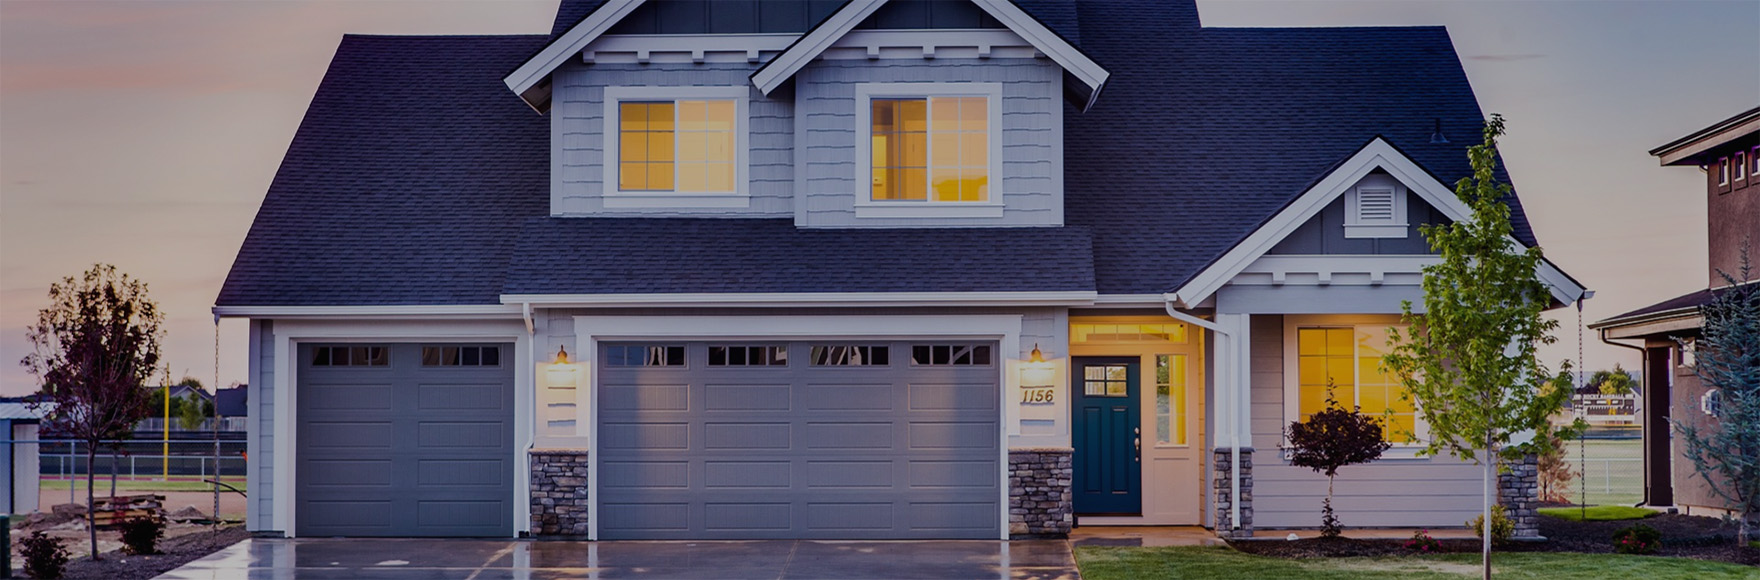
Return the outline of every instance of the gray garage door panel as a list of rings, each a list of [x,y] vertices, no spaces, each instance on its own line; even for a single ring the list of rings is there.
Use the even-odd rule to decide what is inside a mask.
[[[299,347],[295,533],[301,536],[344,536],[507,537],[513,535],[513,391],[512,344],[443,346],[499,349],[497,365],[441,365],[423,366],[421,344],[306,344]],[[318,347],[385,348],[384,358],[367,357],[375,364],[314,364]]]
[[[818,538],[995,538],[1000,534],[1002,471],[995,344],[987,365],[929,366],[911,364],[911,342],[875,342],[890,348],[886,366],[813,366],[810,354],[815,343],[684,343],[684,366],[600,366],[599,529],[602,539]],[[709,366],[710,344],[768,344],[787,348],[787,366]]]

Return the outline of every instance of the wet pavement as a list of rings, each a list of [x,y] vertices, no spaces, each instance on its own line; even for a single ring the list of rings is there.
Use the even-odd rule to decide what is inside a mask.
[[[960,579],[1079,580],[1068,540],[992,541],[723,541],[647,542],[625,541],[587,542],[509,540],[327,539],[250,539],[157,577],[161,580],[284,579],[433,580],[545,580],[561,578],[868,579]]]

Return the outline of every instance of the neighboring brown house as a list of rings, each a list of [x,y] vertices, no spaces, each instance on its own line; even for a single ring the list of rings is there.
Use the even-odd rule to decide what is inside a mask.
[[[1616,339],[1643,340],[1645,504],[1655,506],[1679,506],[1685,511],[1719,512],[1726,503],[1709,489],[1678,442],[1671,445],[1672,431],[1668,419],[1700,424],[1708,420],[1705,404],[1707,393],[1693,367],[1692,342],[1700,336],[1701,308],[1730,285],[1723,272],[1741,281],[1740,249],[1745,243],[1752,258],[1760,262],[1760,106],[1649,151],[1665,166],[1699,167],[1706,175],[1708,254],[1709,266],[1707,287],[1592,324],[1604,342],[1637,349],[1636,345],[1612,342]]]

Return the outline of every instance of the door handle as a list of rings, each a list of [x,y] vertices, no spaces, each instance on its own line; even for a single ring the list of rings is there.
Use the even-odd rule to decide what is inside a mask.
[[[1135,449],[1134,458],[1136,461],[1140,462],[1141,454],[1141,438],[1136,436],[1133,440],[1133,444]]]

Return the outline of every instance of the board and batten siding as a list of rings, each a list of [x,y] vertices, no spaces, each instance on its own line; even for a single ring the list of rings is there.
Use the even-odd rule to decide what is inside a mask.
[[[784,217],[793,215],[794,159],[794,104],[789,100],[767,98],[752,87],[748,78],[756,66],[740,63],[583,64],[576,59],[558,69],[553,76],[551,213],[558,216],[727,217]],[[748,118],[739,120],[748,127],[747,178],[749,205],[743,208],[605,208],[603,193],[614,185],[605,182],[614,173],[607,170],[605,157],[604,94],[606,87],[669,87],[711,86],[748,88]]]
[[[250,391],[247,398],[247,476],[246,487],[250,492],[247,502],[247,529],[251,531],[276,531],[278,523],[273,522],[274,466],[274,355],[273,325],[270,320],[249,320],[247,377]]]
[[[1483,489],[1481,468],[1443,455],[1435,458],[1389,459],[1341,468],[1336,479],[1333,506],[1346,527],[1461,527],[1481,510]],[[1327,490],[1327,478],[1309,469],[1291,466],[1283,460],[1279,449],[1284,425],[1284,323],[1282,315],[1254,315],[1251,320],[1252,433],[1255,451],[1253,479],[1254,524],[1257,529],[1319,527],[1320,509]]]
[[[1006,227],[1062,225],[1063,217],[1062,183],[1063,103],[1061,95],[1061,69],[1049,59],[982,59],[882,60],[817,60],[796,74],[796,122],[800,164],[796,225],[804,227]],[[866,138],[864,128],[857,127],[857,85],[865,83],[963,83],[1001,83],[1001,156],[998,179],[992,179],[990,195],[1006,204],[1001,218],[857,218],[855,206],[859,198],[869,195],[868,188],[858,182],[866,160],[857,160],[857,138]]]

